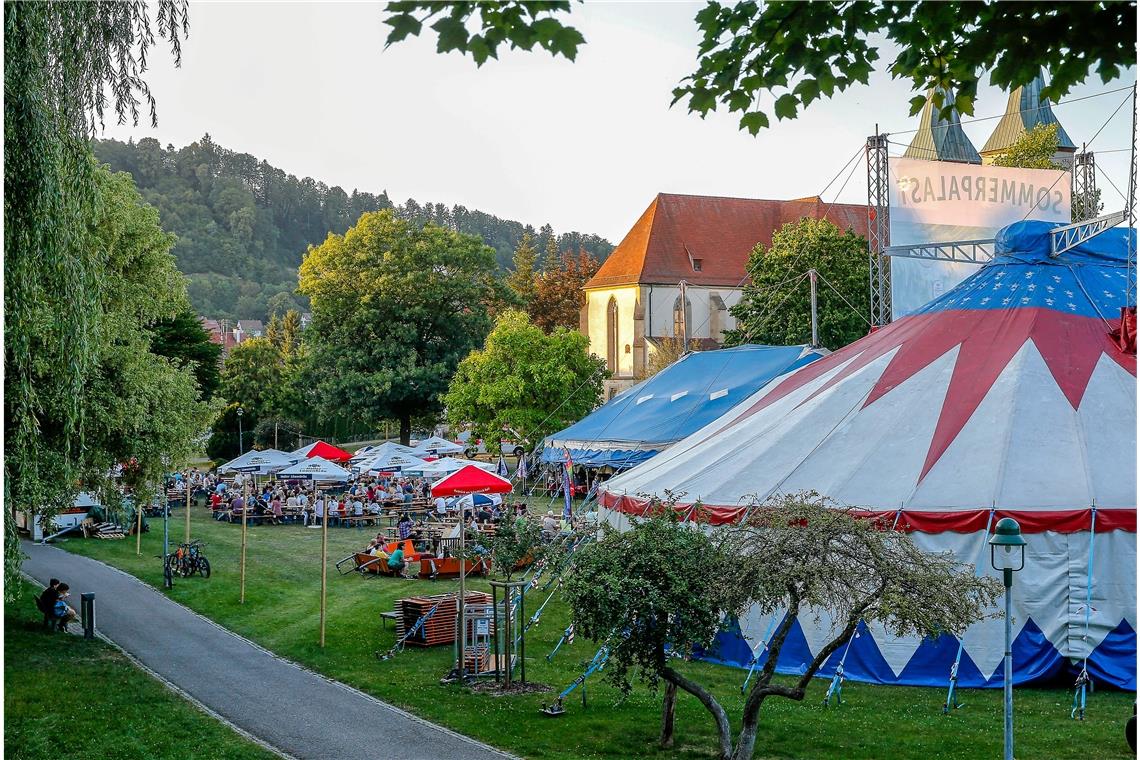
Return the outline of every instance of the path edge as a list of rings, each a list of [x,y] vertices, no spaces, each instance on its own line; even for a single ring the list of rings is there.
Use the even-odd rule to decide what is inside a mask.
[[[307,666],[280,655],[249,639],[227,628],[216,621],[161,593],[159,589],[126,571],[98,559],[79,554],[73,554],[60,547],[47,544],[39,544],[65,553],[100,564],[138,583],[149,591],[174,604],[224,633],[259,650],[274,659],[366,699],[380,707],[423,725],[447,734],[466,743],[510,760],[525,760],[520,757],[424,718],[380,699],[357,688],[314,670]],[[112,640],[113,645],[133,660],[138,660]],[[167,681],[140,663],[141,667],[162,681]],[[274,752],[292,760],[298,760],[274,748]],[[255,739],[256,742],[271,748],[264,740]],[[110,641],[99,632],[96,622],[96,632],[100,637]],[[206,711],[213,713],[211,709],[202,704]],[[178,687],[170,684],[175,690],[181,691]],[[32,580],[42,588],[41,582]],[[239,732],[248,733],[239,728]]]
[[[99,631],[96,626],[95,634],[99,639],[113,647],[137,668],[175,694],[188,702],[199,711],[223,724],[245,739],[285,760],[298,760],[300,759],[273,745],[236,724],[211,708],[183,689],[149,667],[115,641]],[[20,574],[28,582],[40,589],[45,588],[44,584],[21,569]],[[81,635],[76,631],[72,635]]]

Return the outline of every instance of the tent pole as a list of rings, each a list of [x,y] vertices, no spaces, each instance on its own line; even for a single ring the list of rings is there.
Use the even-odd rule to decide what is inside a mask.
[[[326,516],[322,518],[322,544],[321,567],[321,589],[320,612],[320,647],[325,648],[326,608],[327,580],[327,528],[328,524],[326,507]]]
[[[465,681],[465,644],[466,628],[465,605],[465,585],[466,569],[465,540],[466,528],[465,511],[461,505],[460,510],[460,548],[459,552],[460,574],[460,586],[458,604],[458,616],[460,629],[458,633],[459,644],[458,649],[458,669],[459,679],[461,683]]]
[[[135,503],[137,516],[136,537],[136,556],[141,556],[141,545],[142,519],[142,508],[137,498],[136,498]]]
[[[819,347],[818,321],[817,302],[817,271],[813,268],[808,271],[810,282],[810,292],[811,312],[810,316],[811,322],[811,345],[814,349]]]
[[[240,588],[239,603],[244,605],[245,597],[246,567],[247,535],[247,517],[249,508],[247,483],[243,482],[243,500],[242,523],[241,545],[240,568]]]
[[[187,497],[186,502],[185,533],[185,541],[187,544],[190,542],[191,532],[190,518],[191,500],[191,489],[189,476],[189,472],[188,470],[185,480],[185,485]]]

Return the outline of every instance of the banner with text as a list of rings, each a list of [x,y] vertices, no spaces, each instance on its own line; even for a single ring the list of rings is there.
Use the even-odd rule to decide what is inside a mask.
[[[993,238],[997,231],[1009,224],[1026,219],[1063,222],[1070,222],[1071,192],[1069,171],[1024,169],[898,158],[888,160],[890,180],[890,245],[907,245]],[[891,257],[892,315],[897,318],[914,311],[956,285],[978,269],[978,264],[933,261]]]

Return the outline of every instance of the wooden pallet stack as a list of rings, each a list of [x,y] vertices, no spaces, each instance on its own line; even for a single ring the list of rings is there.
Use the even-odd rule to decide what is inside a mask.
[[[104,522],[98,523],[88,517],[81,525],[81,529],[85,538],[93,537],[99,539],[122,539],[126,537],[121,527],[113,523]]]
[[[406,640],[406,645],[426,647],[455,643],[458,593],[425,596],[418,596],[396,600],[395,604],[397,640],[402,640],[418,621],[434,607],[439,604],[432,615],[415,634]],[[482,592],[468,592],[466,598],[468,604],[488,604],[491,600],[490,594]]]

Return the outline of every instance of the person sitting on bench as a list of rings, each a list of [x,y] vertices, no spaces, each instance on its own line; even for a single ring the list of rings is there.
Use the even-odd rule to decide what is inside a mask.
[[[393,552],[389,555],[388,562],[388,567],[395,574],[403,578],[407,578],[406,572],[407,564],[404,557],[404,553],[401,545],[397,544]]]

